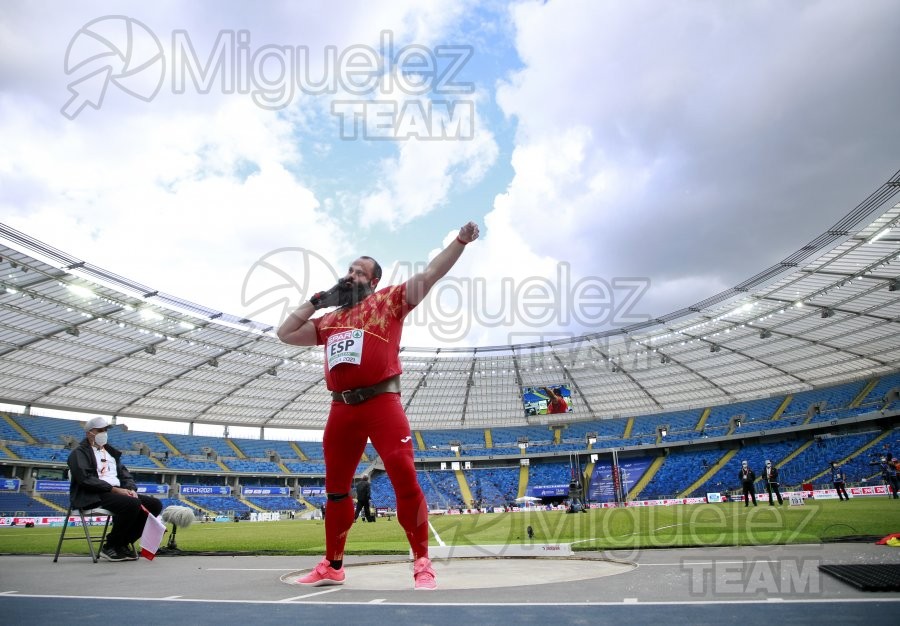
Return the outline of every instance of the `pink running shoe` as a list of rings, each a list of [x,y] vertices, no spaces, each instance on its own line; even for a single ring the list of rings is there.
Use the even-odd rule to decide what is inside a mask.
[[[435,574],[431,561],[428,557],[421,557],[414,562],[414,585],[415,590],[433,590],[437,589]]]
[[[328,559],[323,559],[310,573],[296,580],[295,583],[303,585],[316,587],[320,586],[343,585],[345,578],[345,574],[343,568],[336,570],[332,568]]]

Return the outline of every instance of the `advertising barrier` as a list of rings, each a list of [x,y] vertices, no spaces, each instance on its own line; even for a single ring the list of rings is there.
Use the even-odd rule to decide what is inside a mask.
[[[241,493],[245,496],[275,495],[290,496],[290,488],[286,487],[242,487]]]
[[[164,484],[146,483],[137,483],[136,485],[138,493],[153,495],[167,496],[169,492],[169,485]]]
[[[0,479],[0,492],[18,492],[22,482],[18,479],[10,479],[6,478],[4,479]]]
[[[179,493],[182,495],[231,495],[233,489],[229,486],[214,486],[192,485],[181,485]]]

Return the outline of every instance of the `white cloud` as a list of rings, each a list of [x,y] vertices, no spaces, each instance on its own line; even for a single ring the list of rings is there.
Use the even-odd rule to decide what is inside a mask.
[[[5,107],[0,130],[15,158],[0,162],[0,177],[28,181],[42,191],[27,204],[4,202],[3,211],[9,224],[92,263],[177,296],[232,313],[240,313],[241,281],[256,259],[280,246],[300,246],[329,252],[323,241],[341,250],[345,235],[320,209],[316,197],[285,168],[298,162],[290,124],[243,101],[232,101],[205,115],[187,114],[165,119],[150,117],[122,118],[117,133],[108,134],[105,142],[71,124],[53,139],[54,150],[39,150],[33,133],[43,128],[15,114],[15,107]]]
[[[869,3],[863,11],[849,11],[843,3],[823,1],[800,5],[699,3],[531,2],[513,6],[517,50],[525,66],[497,88],[497,102],[518,124],[512,163],[516,173],[505,197],[515,212],[498,203],[494,211],[539,255],[570,261],[581,275],[651,277],[652,315],[662,314],[690,304],[747,277],[785,257],[832,224],[895,170],[896,162],[885,136],[900,140],[900,125],[885,107],[900,105],[898,81],[883,81],[878,66],[899,52],[893,32],[900,20],[888,1]]]
[[[506,166],[512,166],[511,181],[483,222],[484,238],[466,251],[452,275],[484,280],[487,312],[517,311],[502,288],[534,278],[555,279],[562,263],[569,264],[573,278],[643,276],[653,280],[645,310],[656,315],[696,302],[782,258],[830,225],[895,170],[900,82],[885,80],[884,67],[897,57],[900,16],[892,2],[875,0],[851,8],[834,1],[754,4],[560,1],[513,3],[510,10],[519,60],[505,58],[506,42],[487,41],[510,30],[493,22],[467,40],[458,29],[480,23],[478,3],[358,2],[351,3],[279,4],[256,10],[243,3],[81,3],[61,9],[56,3],[11,2],[0,24],[0,208],[5,222],[76,256],[158,289],[233,313],[242,313],[241,291],[246,273],[264,254],[282,247],[310,247],[336,265],[347,246],[384,226],[405,233],[446,228],[448,214],[470,217],[456,202]],[[344,159],[328,99],[297,95],[292,107],[278,113],[257,109],[247,95],[162,93],[149,104],[110,88],[101,111],[87,109],[72,123],[58,113],[68,95],[62,63],[67,43],[83,24],[107,13],[138,17],[167,43],[174,29],[185,29],[206,53],[221,29],[248,29],[254,45],[289,44],[320,52],[327,46],[377,45],[382,31],[391,30],[398,45],[412,41],[427,46],[480,40],[491,44],[491,55],[478,48],[471,67],[523,65],[491,93],[476,93],[476,132],[472,141],[396,141],[394,153],[364,148],[347,158],[346,171],[379,172],[379,181],[333,190],[315,174],[315,159]],[[464,343],[505,343],[516,325],[504,322],[473,326]],[[508,145],[488,113],[495,102],[516,126],[515,145]],[[537,330],[549,333],[574,331],[557,319]],[[317,267],[315,289],[327,279],[327,268]],[[395,259],[412,256],[398,248]]]
[[[374,20],[371,3],[322,4],[317,10],[275,4],[266,11],[247,11],[245,3],[199,5],[90,2],[63,10],[37,3],[12,3],[0,28],[3,54],[0,100],[0,137],[5,148],[0,155],[0,210],[6,223],[75,256],[162,291],[237,315],[255,312],[246,306],[245,277],[259,259],[282,247],[305,247],[323,256],[304,288],[327,288],[354,234],[331,209],[332,201],[323,203],[301,155],[326,155],[332,150],[318,125],[327,103],[298,92],[292,106],[279,113],[256,108],[248,95],[217,93],[218,81],[208,93],[172,94],[169,82],[151,103],[142,102],[109,84],[101,110],[87,108],[72,122],[58,113],[69,95],[63,61],[67,44],[82,26],[103,15],[124,14],[142,20],[159,38],[168,55],[173,30],[187,31],[204,63],[220,31],[246,29],[254,47],[275,43],[308,47],[315,62],[329,45],[342,50],[356,44],[377,47],[382,31],[391,31],[397,46],[413,41],[428,46],[452,29],[467,5],[460,3],[451,8],[408,2],[382,2]],[[471,146],[439,152],[429,158],[436,166],[465,169],[456,179],[469,180],[490,164],[480,143],[477,155],[465,154]],[[408,180],[410,167],[400,158],[393,178],[398,185]],[[436,188],[448,184],[437,170],[430,173]],[[278,257],[300,271],[298,258]]]

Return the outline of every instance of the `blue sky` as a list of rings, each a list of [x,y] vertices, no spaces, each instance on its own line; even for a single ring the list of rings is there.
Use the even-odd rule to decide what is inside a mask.
[[[0,31],[0,221],[99,266],[166,292],[227,312],[277,324],[292,303],[330,285],[329,270],[288,249],[310,249],[340,272],[359,253],[377,257],[390,277],[398,267],[429,258],[470,218],[481,224],[482,236],[455,266],[449,288],[432,293],[420,321],[406,328],[406,345],[489,345],[575,334],[624,322],[614,316],[533,315],[523,308],[524,289],[555,285],[554,298],[578,299],[577,281],[609,286],[623,278],[645,285],[631,313],[653,317],[698,302],[774,264],[832,225],[900,167],[900,83],[888,75],[900,52],[900,14],[891,0],[850,4],[837,0],[783,3],[552,1],[544,2],[320,2],[255,4],[234,2],[23,2],[5,2]],[[307,47],[312,59],[331,45],[341,51],[364,45],[376,50],[383,32],[391,33],[397,49],[411,45],[434,54],[447,47],[472,51],[457,77],[475,88],[455,99],[473,105],[472,137],[342,139],[334,102],[429,106],[445,97],[433,90],[413,96],[398,91],[312,95],[299,90],[277,110],[261,108],[248,93],[173,92],[174,32],[185,32],[204,59],[222,32],[249,32],[253,51],[266,46]],[[162,60],[132,74],[120,61],[89,58],[83,27],[124,49],[115,27],[126,22],[109,16],[127,16],[158,37]],[[72,83],[108,62],[118,82],[108,81],[99,109],[86,106],[71,119],[63,115]],[[247,304],[247,299],[279,285],[280,275],[258,269],[264,257],[292,276],[311,272],[309,280]],[[131,59],[152,57],[153,39],[133,30]],[[436,333],[429,314],[464,330]],[[69,61],[85,64],[66,73],[66,52],[74,40]],[[621,305],[626,291],[613,289],[605,295]],[[492,323],[484,311],[506,312]]]

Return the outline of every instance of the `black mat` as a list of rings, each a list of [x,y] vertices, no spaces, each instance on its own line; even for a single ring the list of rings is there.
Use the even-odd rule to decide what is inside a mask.
[[[900,564],[853,564],[849,565],[819,565],[820,570],[864,591],[900,591]]]

